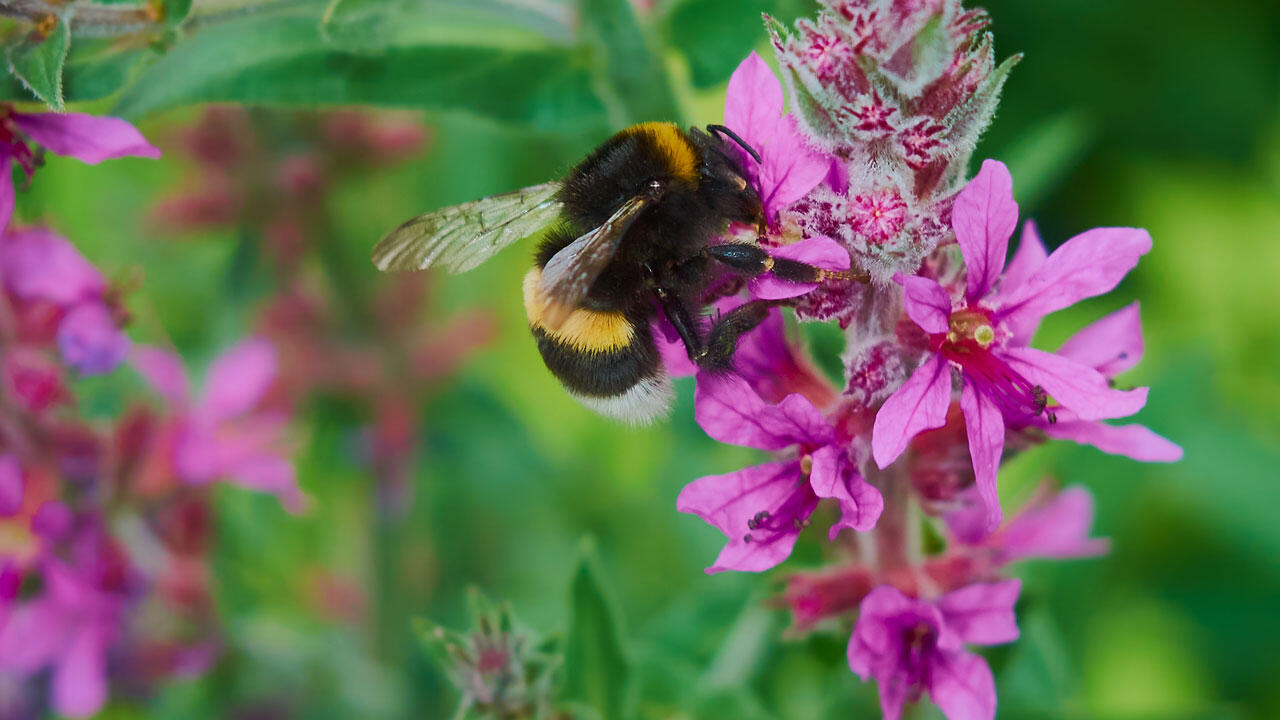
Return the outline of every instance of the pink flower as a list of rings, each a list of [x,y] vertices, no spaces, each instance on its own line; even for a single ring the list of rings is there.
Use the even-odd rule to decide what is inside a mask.
[[[22,506],[25,485],[21,467],[16,456],[8,452],[0,453],[0,518],[10,517],[16,514]]]
[[[822,498],[837,499],[842,516],[828,531],[831,540],[845,527],[863,531],[873,528],[884,505],[880,492],[866,482],[858,472],[845,443],[839,442],[835,431],[813,404],[799,394],[788,395],[775,405],[766,404],[744,379],[736,375],[700,376],[695,397],[697,422],[710,436],[722,442],[776,452],[787,451],[782,459],[723,475],[703,477],[684,487],[677,501],[678,511],[696,514],[730,538],[708,573],[726,570],[762,571],[777,565],[789,555],[799,535]]]
[[[106,662],[107,651],[117,638],[127,602],[131,571],[117,547],[103,532],[100,519],[81,517],[80,527],[65,548],[72,561],[57,559],[51,552],[38,563],[41,591],[31,599],[13,601],[7,621],[0,628],[0,669],[25,677],[52,667],[51,704],[58,713],[73,717],[88,717],[99,711],[108,697]],[[6,576],[19,577],[12,565],[5,572]]]
[[[17,163],[29,178],[35,170],[35,154],[27,144],[33,142],[56,154],[74,157],[88,164],[96,164],[105,160],[128,156],[159,158],[161,153],[153,146],[130,124],[122,119],[73,113],[20,113],[5,105],[0,107],[0,230],[7,226],[13,214],[15,198],[10,169],[12,163]]]
[[[772,222],[780,210],[806,195],[829,174],[832,164],[829,157],[810,147],[791,114],[783,115],[784,99],[782,86],[763,59],[753,51],[731,75],[727,90],[723,122],[761,155],[758,164],[743,151],[739,155],[764,204],[767,217]]]
[[[873,430],[873,456],[881,469],[893,463],[920,431],[943,426],[952,396],[952,368],[960,370],[961,401],[977,488],[987,510],[987,529],[995,529],[1002,517],[996,493],[996,473],[1003,450],[1006,424],[1029,425],[1042,416],[1051,424],[1058,414],[1085,421],[1128,416],[1145,405],[1147,388],[1125,391],[1112,389],[1103,373],[1069,357],[1033,349],[1026,345],[1042,317],[1085,298],[1110,291],[1151,247],[1150,237],[1143,229],[1097,228],[1073,237],[1046,259],[1034,243],[1025,243],[1000,277],[1009,239],[1017,220],[1017,206],[1012,197],[1012,180],[1004,164],[989,160],[956,200],[951,219],[967,269],[965,294],[954,301],[946,289],[928,277],[895,275],[904,290],[906,315],[928,335],[930,355],[878,411]]]
[[[1090,537],[1094,516],[1093,497],[1085,487],[1074,486],[1057,493],[1042,490],[1007,523],[989,535],[985,531],[985,511],[980,501],[971,503],[959,510],[947,514],[946,519],[949,530],[963,543],[992,551],[995,565],[1003,565],[1027,558],[1061,558],[1084,557],[1103,554],[1108,550],[1108,540]]]
[[[885,585],[876,588],[863,600],[848,648],[849,667],[865,681],[873,676],[878,684],[884,720],[899,720],[905,702],[916,702],[925,691],[949,720],[991,720],[995,715],[996,698],[993,676],[985,659],[964,649],[966,644],[989,645],[1007,643],[1017,639],[1019,633],[1013,609],[1021,588],[1018,580],[970,585],[945,595],[933,602],[909,597],[894,587]]]
[[[851,264],[851,259],[848,251],[835,241],[827,237],[819,236],[812,236],[794,243],[770,249],[770,253],[773,257],[793,260],[831,271],[849,270]],[[751,279],[749,283],[750,294],[754,298],[769,300],[777,300],[797,297],[807,294],[818,287],[820,283],[802,283],[790,282],[776,278],[770,271]]]
[[[1144,349],[1138,303],[1136,302],[1102,318],[1078,332],[1057,350],[1056,354],[1095,369],[1109,380],[1132,367],[1141,359]],[[1107,453],[1121,455],[1144,462],[1175,462],[1182,458],[1183,452],[1181,447],[1141,425],[1114,425],[1078,418],[1067,408],[1056,413],[1056,423],[1042,417],[1035,418],[1033,424],[1050,436],[1093,446]],[[1023,234],[1023,242],[1040,243],[1033,226],[1028,225]]]
[[[173,441],[169,451],[175,476],[189,484],[203,484],[221,478],[242,486],[276,495],[288,511],[301,512],[305,498],[297,486],[294,468],[287,455],[285,437],[287,417],[256,409],[278,373],[275,348],[266,340],[252,338],[239,343],[214,360],[208,372],[202,397],[195,403],[189,398],[185,367],[177,354],[150,347],[139,347],[132,357],[133,365],[156,391],[170,402],[172,415],[169,419]]]
[[[84,374],[101,374],[111,371],[122,362],[130,346],[129,338],[122,332],[105,300],[107,284],[100,272],[67,240],[44,228],[34,227],[17,230],[7,227],[0,236],[0,277],[6,290],[19,300],[48,302],[59,308],[61,317],[57,328],[57,340],[64,361]]]

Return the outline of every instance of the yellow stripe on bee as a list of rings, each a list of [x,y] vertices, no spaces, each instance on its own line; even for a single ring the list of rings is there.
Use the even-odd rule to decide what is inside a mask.
[[[648,134],[655,140],[664,157],[670,161],[673,175],[688,182],[695,183],[698,178],[697,168],[699,161],[698,154],[683,132],[674,123],[660,122],[647,122],[632,126],[623,132],[630,134]]]
[[[604,312],[578,308],[571,311],[561,326],[553,330],[542,323],[547,308],[538,292],[538,285],[541,279],[541,268],[534,267],[526,275],[523,282],[524,305],[530,327],[542,329],[548,336],[581,352],[604,352],[622,349],[630,345],[634,337],[634,327],[622,312]]]

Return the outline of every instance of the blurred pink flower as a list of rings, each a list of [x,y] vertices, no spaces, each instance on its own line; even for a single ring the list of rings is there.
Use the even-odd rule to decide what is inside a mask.
[[[767,216],[771,222],[776,218],[778,211],[805,196],[827,176],[832,166],[831,158],[808,145],[791,114],[783,115],[784,99],[782,86],[765,61],[753,51],[738,67],[731,77],[727,89],[724,114],[724,124],[760,154],[760,163],[739,149],[739,156],[763,202]]]
[[[992,552],[992,562],[999,566],[1028,558],[1061,558],[1084,557],[1103,554],[1108,550],[1108,540],[1090,537],[1094,516],[1094,504],[1092,494],[1084,487],[1074,486],[1055,493],[1044,487],[1006,523],[990,535],[985,532],[985,510],[977,497],[965,498],[973,489],[961,495],[962,502],[968,501],[961,509],[948,513],[945,519],[949,530],[960,542]]]
[[[0,518],[10,517],[18,512],[22,505],[24,494],[24,481],[22,473],[22,469],[16,456],[8,452],[0,453]]]
[[[186,371],[180,356],[154,347],[139,347],[133,354],[132,363],[149,384],[170,403],[169,432],[161,434],[170,438],[169,457],[175,476],[188,484],[204,484],[220,478],[244,487],[276,495],[289,512],[302,512],[306,499],[297,486],[294,468],[288,455],[286,439],[287,416],[259,409],[260,402],[277,375],[277,355],[270,341],[252,337],[231,348],[215,359],[208,371],[203,394],[197,402],[189,396]]]
[[[956,199],[951,218],[967,271],[965,295],[957,301],[936,280],[919,276],[894,276],[904,289],[904,307],[910,319],[928,335],[929,357],[883,405],[875,420],[872,445],[875,462],[883,469],[895,461],[918,432],[943,426],[952,397],[952,367],[960,369],[961,401],[977,487],[987,511],[987,529],[994,529],[1002,518],[996,491],[996,472],[1004,448],[1006,424],[1028,424],[1041,415],[1052,424],[1058,411],[1086,421],[1132,415],[1146,403],[1146,387],[1126,392],[1111,388],[1104,374],[1071,358],[1033,349],[1027,345],[1042,316],[1112,289],[1152,246],[1145,230],[1126,228],[1097,228],[1074,237],[1045,259],[1033,243],[1025,243],[1000,277],[1009,240],[1019,212],[1012,196],[1012,179],[1003,163],[989,160]],[[1050,396],[1060,405],[1048,406]]]
[[[57,341],[64,362],[85,374],[101,374],[111,371],[123,361],[130,346],[129,338],[119,329],[117,320],[106,302],[107,282],[100,272],[68,241],[46,228],[33,227],[21,229],[6,228],[0,236],[0,277],[6,290],[15,298],[30,303],[46,302],[58,309]]]
[[[73,157],[89,164],[96,164],[105,160],[128,156],[159,158],[161,152],[149,143],[136,128],[122,119],[74,113],[19,113],[6,104],[0,106],[0,230],[7,226],[13,214],[15,198],[10,169],[12,163],[17,163],[29,178],[36,167],[36,156],[27,143],[32,142],[56,154]]]
[[[771,451],[788,451],[783,459],[722,475],[702,477],[683,488],[676,503],[678,511],[696,514],[730,538],[708,573],[726,570],[764,571],[785,560],[822,497],[838,500],[842,516],[828,531],[831,540],[844,528],[864,531],[873,528],[884,505],[880,493],[860,476],[845,444],[838,441],[836,432],[812,403],[799,394],[789,395],[776,405],[766,404],[742,377],[732,375],[699,377],[695,396],[697,421],[707,434],[721,442]]]
[[[966,644],[989,645],[1013,642],[1019,634],[1013,609],[1022,585],[1019,580],[969,585],[931,601],[909,597],[895,587],[882,584],[865,597],[847,649],[850,668],[864,680],[874,677],[879,687],[881,706],[885,720],[899,720],[905,702],[915,702],[925,691],[949,720],[991,720],[995,717],[996,697],[993,676],[985,659],[965,649]]]
[[[127,590],[131,571],[115,544],[104,534],[100,518],[83,518],[79,529],[67,540],[60,542],[71,530],[61,527],[58,539],[45,538],[46,551],[34,570],[42,578],[40,594],[25,600],[14,600],[6,622],[0,628],[0,669],[25,677],[52,667],[51,704],[58,713],[73,717],[88,717],[99,711],[108,697],[106,653],[118,636],[128,597]],[[69,560],[60,559],[51,552],[55,545],[62,545]],[[10,566],[4,575],[17,577],[17,569]]]

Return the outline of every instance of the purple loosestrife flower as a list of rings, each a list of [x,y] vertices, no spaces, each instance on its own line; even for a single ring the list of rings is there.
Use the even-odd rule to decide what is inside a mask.
[[[848,664],[864,681],[873,677],[878,682],[881,705],[885,720],[899,720],[905,702],[916,702],[925,691],[949,720],[991,720],[995,716],[996,697],[993,676],[985,659],[964,649],[966,644],[989,645],[1013,642],[1019,634],[1013,609],[1022,585],[1017,579],[1002,582],[970,585],[949,593],[933,601],[908,597],[895,587],[883,585],[873,590],[861,603],[859,616],[848,646]]]
[[[1086,298],[1110,291],[1152,246],[1145,230],[1126,228],[1097,228],[1074,237],[1041,262],[1032,242],[1020,249],[1001,278],[1008,241],[1017,220],[1017,206],[1012,197],[1012,179],[1003,163],[989,160],[956,200],[951,219],[967,270],[964,292],[958,299],[931,277],[897,275],[895,279],[903,286],[906,315],[928,336],[928,356],[901,388],[888,398],[876,416],[872,443],[875,462],[883,469],[895,461],[918,432],[943,426],[952,397],[952,369],[959,369],[963,412],[977,488],[986,507],[988,530],[998,526],[1001,516],[996,490],[996,476],[1008,425],[1030,424],[1041,416],[1052,424],[1057,412],[1070,412],[1072,418],[1088,421],[1132,415],[1145,404],[1147,388],[1125,391],[1113,389],[1100,371],[1069,358],[1026,346],[1041,317]]]
[[[1102,318],[1078,332],[1057,350],[1056,354],[1095,369],[1109,380],[1137,364],[1141,359],[1144,347],[1138,303],[1136,302]],[[1034,419],[1034,425],[1051,437],[1072,440],[1078,443],[1091,445],[1107,453],[1121,455],[1144,462],[1174,462],[1181,459],[1183,452],[1181,447],[1141,425],[1115,425],[1078,418],[1068,409],[1061,409],[1052,424],[1042,417]],[[1023,242],[1040,243],[1033,227],[1028,226],[1023,235]]]
[[[73,157],[89,164],[96,164],[105,160],[129,156],[159,158],[161,153],[145,139],[137,129],[123,119],[72,113],[20,113],[5,105],[0,105],[0,230],[8,225],[13,213],[15,198],[10,169],[13,163],[18,164],[29,179],[38,164],[37,155],[28,144],[34,143],[56,154]]]
[[[62,527],[45,529],[43,541],[47,548],[37,567],[43,584],[39,594],[29,599],[16,601],[0,631],[0,668],[25,677],[52,667],[51,703],[56,712],[73,717],[88,717],[99,711],[108,697],[107,652],[119,634],[129,596],[131,571],[115,543],[105,534],[100,517],[82,517],[72,532],[70,516],[59,521]],[[55,556],[54,547],[61,546],[69,560]]]
[[[57,341],[63,360],[81,373],[88,375],[110,372],[124,360],[131,342],[119,328],[115,315],[107,302],[108,290],[105,277],[69,242],[46,228],[32,227],[18,230],[6,228],[0,236],[0,277],[6,290],[20,302],[48,302],[59,309]]]
[[[960,542],[973,547],[992,551],[994,564],[1003,565],[1027,558],[1062,558],[1085,557],[1107,553],[1108,540],[1090,537],[1094,516],[1094,499],[1085,487],[1075,486],[1054,494],[1044,487],[1006,523],[990,534],[985,532],[986,510],[977,499],[946,515],[947,530]]]
[[[277,357],[273,346],[266,340],[251,337],[221,354],[210,366],[201,398],[193,403],[189,395],[185,367],[176,354],[148,346],[137,349],[131,361],[148,383],[170,403],[169,434],[173,441],[168,453],[174,475],[186,483],[200,485],[219,479],[277,496],[286,509],[298,513],[305,507],[305,498],[297,486],[294,468],[287,454],[286,430],[287,417],[281,413],[263,410],[258,407],[277,375]]]
[[[735,375],[715,376],[700,375],[695,396],[697,421],[704,431],[721,442],[785,453],[782,459],[730,473],[700,478],[684,487],[677,501],[677,510],[697,515],[723,532],[730,539],[708,572],[766,570],[785,560],[822,497],[838,500],[842,516],[828,531],[831,540],[845,527],[863,531],[873,528],[884,505],[880,493],[860,476],[846,444],[812,403],[799,394],[788,395],[775,405],[766,404],[744,379]]]

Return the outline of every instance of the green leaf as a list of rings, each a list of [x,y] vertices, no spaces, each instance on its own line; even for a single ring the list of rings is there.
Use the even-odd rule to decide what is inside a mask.
[[[685,55],[689,63],[692,84],[698,88],[710,87],[725,81],[742,60],[762,38],[759,18],[762,13],[774,13],[775,0],[685,0],[676,5],[665,18],[665,32],[673,46]]]
[[[193,0],[163,0],[162,5],[164,16],[164,25],[169,28],[179,27],[183,24],[190,13],[193,4]]]
[[[630,0],[581,0],[583,31],[600,58],[604,77],[624,117],[619,119],[627,123],[655,120],[679,121],[678,111],[666,71],[659,56],[653,51],[639,23]]]
[[[63,89],[63,68],[70,44],[69,18],[65,14],[57,16],[57,23],[45,38],[34,33],[24,42],[13,45],[7,49],[6,56],[10,72],[34,95],[40,100],[60,111],[64,109]]]
[[[629,669],[623,650],[615,612],[605,593],[595,567],[594,552],[589,543],[584,542],[581,557],[571,584],[571,617],[566,647],[564,699],[578,701],[596,709],[603,718],[621,718]]]
[[[596,95],[583,57],[572,49],[554,46],[532,33],[494,32],[484,39],[490,44],[459,44],[482,38],[462,36],[446,27],[420,25],[401,29],[385,51],[375,56],[335,47],[321,36],[317,16],[305,8],[251,16],[203,29],[145,70],[119,100],[114,112],[134,119],[150,112],[194,103],[214,101],[306,105],[359,104],[464,111],[506,123],[528,125],[538,129],[572,130],[597,127],[604,122],[604,106]]]

